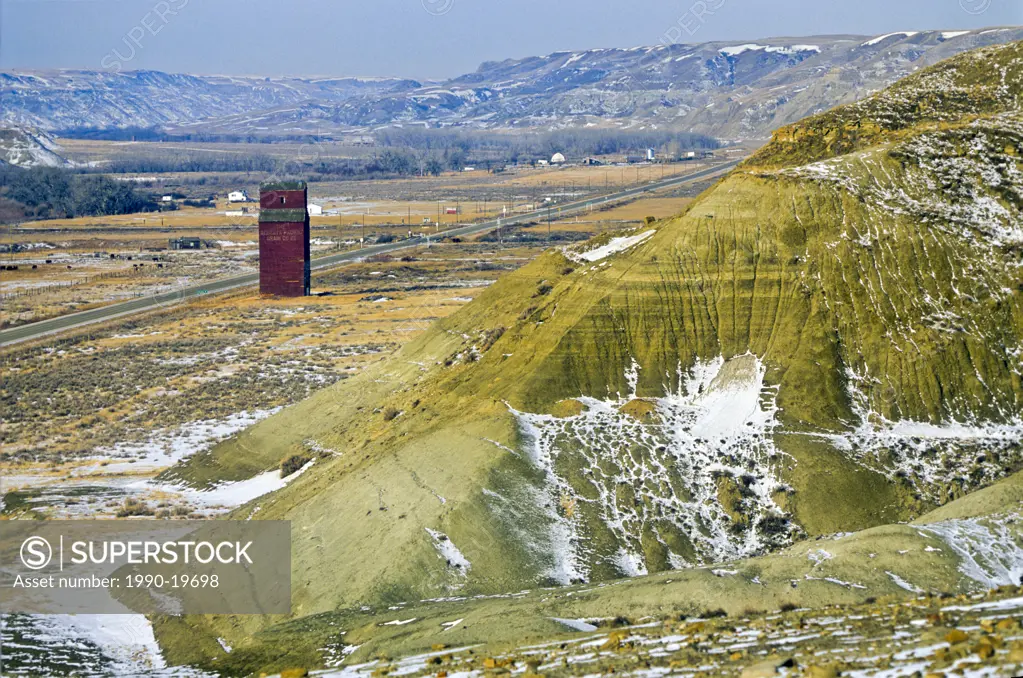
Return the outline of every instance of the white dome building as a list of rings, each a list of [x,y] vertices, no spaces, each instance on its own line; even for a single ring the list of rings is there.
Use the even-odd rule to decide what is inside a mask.
[[[551,159],[550,163],[553,165],[559,164],[563,164],[566,162],[566,158],[563,154],[559,152],[554,154]]]

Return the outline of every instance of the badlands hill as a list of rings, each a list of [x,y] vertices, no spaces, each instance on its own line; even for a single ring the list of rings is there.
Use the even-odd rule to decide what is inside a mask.
[[[552,129],[590,125],[683,130],[728,139],[766,139],[772,130],[814,113],[863,98],[920,69],[969,49],[1023,39],[1021,27],[1007,27],[965,31],[907,31],[872,37],[851,35],[767,38],[753,41],[674,44],[678,28],[661,35],[663,44],[625,49],[592,49],[483,63],[476,71],[436,83],[392,78],[273,78],[179,75],[148,71],[129,72],[89,71],[0,73],[0,123],[52,130],[151,127],[179,134],[211,133],[246,136],[362,134],[391,126],[456,126],[472,129]]]
[[[173,471],[171,477],[197,485],[251,477],[295,453],[315,458],[313,466],[286,488],[239,510],[240,518],[292,520],[294,614],[316,628],[317,613],[427,599],[480,595],[665,573],[587,595],[592,604],[560,603],[583,615],[617,609],[777,604],[792,597],[807,606],[913,590],[954,590],[1008,582],[1018,566],[968,555],[998,541],[1009,560],[1019,556],[1008,515],[1019,509],[1018,477],[1023,434],[1023,113],[1023,42],[971,51],[920,72],[869,98],[779,130],[768,146],[697,199],[682,215],[632,232],[550,252],[500,282],[387,361],[292,407]],[[271,667],[298,644],[283,646],[266,619],[163,621],[160,635],[172,658],[224,662],[217,636],[237,648],[229,661]],[[529,634],[540,627],[504,618],[494,608],[490,619],[454,642]],[[413,627],[390,641],[395,648],[426,641]],[[841,537],[818,555],[813,538],[837,534]],[[945,549],[925,548],[924,538],[949,540]],[[207,642],[182,641],[208,625]]]
[[[63,150],[52,137],[40,131],[14,128],[0,129],[0,167],[7,165],[26,168],[33,167],[64,167],[70,164],[62,155]]]

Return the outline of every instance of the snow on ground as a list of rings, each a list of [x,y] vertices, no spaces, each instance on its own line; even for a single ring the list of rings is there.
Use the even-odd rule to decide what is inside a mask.
[[[271,470],[242,481],[222,483],[208,490],[197,490],[168,485],[155,484],[147,481],[143,486],[147,489],[178,494],[182,498],[205,507],[227,509],[236,508],[265,495],[282,489],[302,475],[314,464],[316,460],[310,460],[299,470],[282,479],[280,470]]]
[[[453,653],[467,652],[479,646],[469,646],[440,650],[407,657],[391,662],[387,660],[376,660],[366,663],[346,666],[337,671],[330,671],[316,674],[322,678],[368,678],[379,673],[379,669],[386,665],[388,676],[398,676],[415,675],[427,670],[431,659]]]
[[[885,40],[891,37],[897,36],[912,37],[917,35],[918,31],[904,31],[902,32],[895,32],[878,36],[861,44],[861,46],[871,46],[876,45]]]
[[[580,253],[572,251],[568,249],[564,250],[567,257],[571,259],[579,262],[583,261],[593,263],[630,248],[644,241],[656,232],[651,230],[637,235],[613,238],[606,244],[595,249]]]
[[[738,56],[749,51],[763,51],[770,53],[793,54],[803,52],[820,52],[820,46],[814,45],[771,46],[750,43],[746,44],[726,47],[719,50],[719,52],[728,56]]]
[[[168,430],[155,431],[142,443],[121,443],[105,448],[97,448],[95,460],[125,459],[121,462],[109,463],[101,467],[97,465],[83,467],[79,472],[91,473],[101,469],[105,473],[137,472],[165,468],[202,451],[276,413],[280,408],[250,411],[244,411],[219,419],[190,422]]]
[[[1023,574],[1023,549],[1018,535],[1010,526],[1016,526],[1021,516],[1014,515],[977,519],[956,519],[920,526],[923,531],[936,535],[950,547],[960,559],[959,570],[967,577],[986,589],[995,588],[999,586],[1020,585]]]
[[[730,56],[737,56],[748,51],[757,51],[766,49],[766,46],[753,43],[725,47],[719,50],[723,54]]]
[[[151,623],[142,615],[5,615],[3,634],[5,676],[32,675],[153,676],[163,678],[198,678],[212,675],[193,669],[167,667],[155,639]]]
[[[590,556],[614,563],[624,575],[637,575],[648,569],[642,554],[643,534],[652,530],[663,543],[674,536],[658,532],[667,524],[695,545],[700,563],[724,561],[754,554],[789,541],[789,526],[771,496],[784,487],[772,472],[770,461],[779,454],[769,435],[777,425],[776,389],[764,385],[765,368],[759,358],[749,354],[728,360],[698,361],[675,394],[662,398],[638,399],[653,411],[653,420],[644,421],[621,410],[634,400],[639,368],[635,364],[626,377],[633,392],[615,399],[577,398],[585,409],[578,415],[562,418],[513,410],[525,439],[529,460],[545,473],[546,484],[536,500],[546,510],[550,528],[547,546],[554,560],[547,575],[564,582],[587,578]],[[594,546],[581,536],[582,512],[595,512],[618,544],[611,553],[593,553]],[[742,488],[743,506],[751,527],[745,531],[734,532],[732,519],[719,500],[720,484],[724,479]],[[591,483],[584,493],[572,486],[560,469],[578,466],[577,476]],[[680,554],[670,553],[671,564],[690,564]]]
[[[938,500],[942,486],[949,482],[958,482],[966,489],[970,489],[970,469],[982,466],[990,477],[1004,474],[1002,463],[995,463],[993,453],[1007,453],[1018,449],[1023,438],[1023,420],[1018,419],[1006,422],[975,421],[971,422],[945,422],[938,424],[908,420],[891,421],[871,408],[865,386],[871,382],[870,376],[850,370],[846,373],[851,405],[858,422],[852,431],[839,434],[806,434],[829,440],[835,448],[868,467],[893,477],[901,476],[913,483],[922,494]]]
[[[462,576],[466,576],[471,567],[471,563],[454,544],[446,534],[429,528],[423,528],[431,537],[439,556],[446,561],[447,565],[455,570]]]
[[[905,590],[919,594],[925,592],[921,588],[910,583],[898,575],[889,571],[884,572],[889,576],[896,585]]]
[[[583,632],[589,632],[596,631],[598,627],[582,619],[574,619],[550,618],[554,621],[564,625],[573,630]]]

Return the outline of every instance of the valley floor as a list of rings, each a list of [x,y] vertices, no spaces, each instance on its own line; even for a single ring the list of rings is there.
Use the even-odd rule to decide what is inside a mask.
[[[314,283],[320,296],[266,302],[250,291],[213,299],[163,313],[86,330],[50,346],[22,347],[4,352],[0,359],[6,415],[0,426],[0,488],[4,516],[99,517],[128,512],[134,515],[216,515],[280,485],[279,477],[219,488],[219,492],[189,492],[149,481],[155,474],[307,396],[311,391],[349,377],[415,337],[433,321],[462,307],[504,271],[516,269],[541,250],[495,244],[465,249],[443,244],[399,259],[385,258],[317,276]]]

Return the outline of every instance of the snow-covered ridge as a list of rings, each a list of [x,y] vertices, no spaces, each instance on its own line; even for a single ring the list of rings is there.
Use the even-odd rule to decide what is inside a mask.
[[[24,168],[39,167],[62,167],[71,165],[62,155],[63,150],[53,138],[40,131],[14,128],[0,129],[0,166],[6,164]]]
[[[800,44],[788,46],[781,46],[763,45],[752,43],[747,44],[725,47],[718,50],[723,54],[734,57],[749,51],[763,51],[767,53],[793,54],[800,53],[817,53],[821,52],[821,47],[817,45],[806,45]]]
[[[113,74],[105,72],[0,73],[0,122],[47,129],[155,127],[174,132],[204,131],[229,134],[350,134],[361,138],[391,125],[454,125],[480,129],[583,126],[613,117],[628,125],[658,124],[722,138],[763,138],[776,127],[797,121],[809,110],[827,109],[849,98],[853,81],[861,91],[879,90],[895,79],[968,48],[1023,38],[1023,29],[972,32],[962,38],[953,31],[890,34],[884,42],[863,46],[879,38],[824,36],[801,40],[776,38],[741,44],[718,41],[696,44],[677,44],[682,28],[668,26],[661,44],[627,49],[591,49],[483,63],[475,72],[439,82],[337,78],[261,78],[173,75],[150,71]],[[827,93],[811,86],[821,72],[838,73]],[[778,102],[767,116],[747,120],[748,113],[767,102]],[[712,105],[732,111],[706,119],[701,113]],[[728,75],[739,64],[745,73],[741,85]],[[623,76],[628,82],[625,106],[620,95]],[[800,64],[810,58],[819,69],[807,69]]]
[[[902,36],[908,38],[913,37],[919,33],[916,31],[903,31],[899,32],[895,32],[882,35],[862,43],[861,46],[873,46],[878,44],[889,38],[897,36]]]

